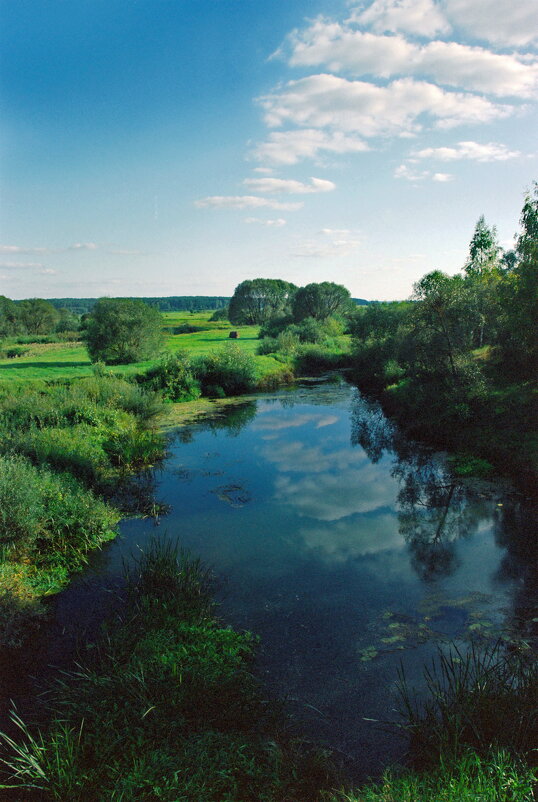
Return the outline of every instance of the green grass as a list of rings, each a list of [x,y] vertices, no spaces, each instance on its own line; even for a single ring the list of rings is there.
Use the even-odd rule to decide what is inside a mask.
[[[250,669],[255,641],[251,634],[235,632],[215,619],[207,571],[169,542],[154,542],[128,573],[128,591],[122,606],[87,659],[49,693],[51,721],[45,733],[31,730],[14,715],[20,738],[0,737],[6,750],[0,765],[0,788],[15,790],[14,798],[82,802],[157,800],[178,802],[316,802],[322,785],[327,786],[326,764],[321,753],[309,753],[284,735],[280,718],[263,698]]]
[[[193,357],[207,355],[224,346],[229,340],[229,334],[232,329],[240,334],[235,342],[249,354],[255,355],[259,343],[258,336],[259,326],[233,326],[227,323],[209,321],[212,312],[187,313],[170,312],[163,313],[164,343],[164,350],[173,353],[178,350],[188,351]],[[28,352],[20,357],[9,359],[0,359],[0,381],[61,380],[92,375],[92,367],[84,343],[65,342],[67,343],[30,344]],[[125,365],[115,366],[111,369],[115,374],[132,375],[145,371],[159,360],[153,360]],[[266,356],[256,356],[256,367],[260,377],[277,369],[280,365],[274,358]],[[182,325],[192,325],[204,330],[186,334],[170,334],[165,330]]]
[[[536,774],[517,759],[502,751],[491,753],[483,759],[470,751],[452,765],[443,761],[437,770],[425,774],[386,772],[381,783],[369,785],[357,790],[348,792],[344,791],[324,797],[327,802],[534,802],[533,786],[536,780]]]

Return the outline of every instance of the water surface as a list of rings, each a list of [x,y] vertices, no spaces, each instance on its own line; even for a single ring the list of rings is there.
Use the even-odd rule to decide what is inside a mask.
[[[425,451],[399,437],[379,409],[346,384],[318,384],[250,401],[224,411],[219,418],[180,429],[171,437],[169,460],[153,475],[154,493],[170,510],[156,519],[126,520],[121,525],[121,537],[94,557],[90,570],[54,601],[57,639],[48,644],[47,659],[53,663],[71,637],[96,623],[113,598],[114,581],[121,582],[122,563],[155,536],[175,538],[214,570],[221,617],[236,627],[251,630],[261,637],[258,668],[269,693],[285,699],[302,732],[353,758],[357,778],[374,773],[401,756],[406,745],[375,722],[395,718],[397,671],[401,661],[410,680],[419,683],[424,663],[430,659],[438,643],[484,637],[527,638],[531,614],[531,513],[521,498],[502,485],[454,480],[442,456]]]

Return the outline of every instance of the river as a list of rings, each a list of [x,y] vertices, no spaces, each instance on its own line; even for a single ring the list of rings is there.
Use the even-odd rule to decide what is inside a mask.
[[[153,537],[171,537],[213,569],[220,617],[238,629],[249,629],[261,637],[257,669],[270,695],[285,699],[299,731],[347,757],[356,779],[378,774],[387,764],[402,757],[406,743],[383,724],[398,719],[397,674],[402,665],[410,682],[420,688],[423,668],[442,645],[454,640],[464,646],[472,639],[528,640],[537,621],[531,607],[536,581],[531,565],[536,556],[534,514],[528,503],[505,484],[453,478],[444,457],[403,439],[375,405],[346,383],[314,382],[225,408],[218,417],[177,429],[171,436],[167,461],[148,478],[149,489],[164,506],[155,518],[123,520],[120,537],[92,557],[89,568],[51,602],[52,623],[33,647],[32,671],[42,677],[45,664],[66,665],[72,657],[74,640],[86,640],[94,633],[103,614],[115,604],[125,562],[131,560]],[[3,692],[28,710],[28,671],[12,665]]]

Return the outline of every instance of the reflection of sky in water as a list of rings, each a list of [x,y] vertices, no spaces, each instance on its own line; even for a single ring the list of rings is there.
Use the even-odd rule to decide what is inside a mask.
[[[377,729],[363,717],[387,719],[395,703],[391,697],[399,661],[403,658],[409,677],[420,676],[424,662],[432,655],[433,643],[414,641],[421,603],[434,610],[427,626],[452,636],[469,614],[458,600],[475,592],[480,600],[493,597],[496,608],[509,604],[517,579],[499,582],[499,567],[505,550],[495,545],[492,533],[497,499],[450,484],[440,462],[424,460],[410,448],[399,458],[385,447],[392,437],[379,413],[354,399],[349,387],[305,388],[280,400],[257,400],[257,409],[230,412],[233,425],[194,425],[187,437],[171,446],[171,455],[158,480],[158,497],[173,507],[157,529],[150,520],[131,520],[122,524],[124,539],[114,542],[107,551],[108,573],[119,573],[122,559],[157,533],[173,536],[215,570],[223,618],[236,626],[249,628],[261,636],[260,670],[272,691],[287,698],[308,732],[355,756],[360,772],[374,772],[399,754],[395,739]],[[403,650],[385,648],[372,662],[361,660],[368,646],[381,643],[391,611],[399,614],[409,638]],[[450,608],[442,600],[457,600]]]

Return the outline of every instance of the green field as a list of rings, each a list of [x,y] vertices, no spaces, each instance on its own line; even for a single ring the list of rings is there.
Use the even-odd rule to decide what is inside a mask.
[[[213,312],[171,312],[163,314],[164,341],[163,352],[175,352],[183,349],[195,356],[206,355],[228,342],[230,330],[236,330],[239,336],[236,342],[249,353],[255,354],[259,343],[257,326],[243,326],[235,327],[223,321],[213,322],[209,320]],[[66,342],[64,343],[36,343],[25,346],[29,350],[21,357],[0,359],[0,380],[23,381],[38,379],[47,380],[74,378],[91,375],[93,369],[83,342]],[[123,366],[114,366],[113,373],[131,374],[143,371],[152,365],[152,360]],[[273,358],[266,356],[257,356],[256,361],[260,377],[280,365]],[[186,325],[199,328],[195,333],[173,334],[172,329]],[[14,338],[10,341],[6,341],[5,346],[14,343]]]

